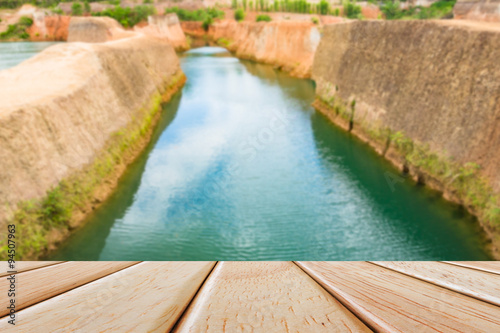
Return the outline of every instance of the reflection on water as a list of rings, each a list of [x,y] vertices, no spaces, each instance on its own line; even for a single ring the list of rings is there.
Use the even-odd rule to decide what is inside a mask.
[[[398,175],[397,171],[362,143],[331,124],[309,106],[314,97],[314,87],[311,81],[292,78],[267,66],[236,59],[222,49],[210,47],[190,51],[181,59],[188,81],[181,94],[165,106],[165,115],[149,147],[124,177],[115,195],[90,217],[87,225],[73,235],[50,259],[79,260],[379,260],[478,260],[487,259],[479,230],[472,218],[434,194],[406,179],[393,185],[387,182],[388,175]]]
[[[40,52],[46,48],[57,43],[58,42],[4,42],[0,44],[0,70],[1,70],[13,67],[17,65],[23,61],[28,59]]]

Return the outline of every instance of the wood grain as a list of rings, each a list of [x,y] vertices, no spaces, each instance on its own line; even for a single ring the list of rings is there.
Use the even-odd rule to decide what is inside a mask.
[[[500,307],[496,306],[402,274],[365,262],[297,262],[299,266],[323,286],[354,313],[372,328],[379,332],[500,332]]]
[[[59,264],[64,262],[60,261],[16,261],[15,264],[15,270],[18,273],[24,272],[30,270],[37,269],[43,267]],[[1,267],[0,272],[0,277],[10,275],[10,273],[6,273],[11,270],[8,266],[8,262],[6,261],[2,261],[0,267]]]
[[[400,272],[409,276],[414,277],[457,292],[500,306],[500,275],[480,271],[438,262],[373,262],[373,264]]]
[[[218,264],[190,306],[177,327],[176,332],[370,332],[368,328],[320,286],[291,262],[223,262]]]
[[[7,322],[7,317],[0,320],[0,331],[33,332],[165,332],[171,329],[191,300],[213,267],[214,262],[143,262],[87,284],[20,311],[18,315],[18,323],[14,329]]]
[[[474,262],[470,261],[454,262],[450,262],[446,261],[445,263],[453,265],[465,267],[483,271],[492,273],[496,274],[500,274],[500,261],[476,261]]]
[[[20,310],[29,306],[80,286],[138,263],[136,262],[66,262],[61,264],[45,267],[16,274],[16,309]],[[11,299],[3,296],[0,300],[0,317],[6,316],[9,312],[7,308]],[[10,282],[5,278],[0,280],[0,290],[8,290]]]

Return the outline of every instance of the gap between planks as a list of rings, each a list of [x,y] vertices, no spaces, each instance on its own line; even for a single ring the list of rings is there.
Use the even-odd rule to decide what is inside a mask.
[[[461,262],[453,261],[441,261],[444,263],[451,265],[459,266],[468,268],[481,271],[500,275],[500,261],[478,261],[474,262],[470,261],[459,261]]]
[[[391,270],[450,290],[500,307],[500,275],[492,274],[487,272],[466,268],[468,267],[450,265],[440,262],[417,262],[413,261],[403,262],[370,262],[371,264]]]
[[[15,263],[15,267],[14,271],[16,271],[16,274],[33,270],[45,267],[60,264],[65,262],[63,261],[16,261]],[[0,273],[0,277],[11,275],[13,273],[9,273],[7,272],[11,270],[8,265],[8,261],[2,261],[3,264],[5,264],[5,271],[2,269]]]
[[[64,332],[78,330],[85,332],[94,332],[104,330],[122,332],[144,332],[169,331],[177,321],[214,265],[214,262],[142,262],[59,295],[24,309],[18,312],[20,320],[16,325],[16,329],[27,332],[38,331],[42,328],[48,332]],[[10,332],[13,328],[7,322],[8,317],[4,317],[0,322],[0,331]]]
[[[23,309],[89,283],[134,265],[139,262],[106,262],[99,261],[95,262],[66,262],[56,265],[46,266],[35,270],[31,270],[16,274],[17,287],[16,290],[16,310],[19,311]],[[0,300],[0,317],[6,316],[9,312],[8,306],[11,299],[6,297]],[[10,282],[5,278],[0,281],[0,290],[8,290]]]
[[[319,283],[365,323],[377,332],[428,332],[443,331],[474,332],[500,332],[500,307],[449,290],[367,262],[296,262],[299,266]]]

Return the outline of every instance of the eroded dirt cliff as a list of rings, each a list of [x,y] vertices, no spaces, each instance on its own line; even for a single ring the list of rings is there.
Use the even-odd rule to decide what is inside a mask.
[[[130,38],[100,44],[74,43],[52,46],[33,58],[11,69],[0,72],[0,161],[0,227],[4,227],[7,219],[11,219],[18,203],[33,199],[43,198],[49,191],[74,175],[79,174],[78,178],[72,180],[71,188],[68,183],[59,196],[50,200],[68,200],[68,196],[75,195],[71,200],[82,200],[79,207],[73,202],[65,202],[75,208],[84,208],[85,200],[92,199],[91,187],[106,185],[106,174],[117,177],[116,165],[124,163],[123,154],[132,146],[139,152],[136,142],[149,131],[163,93],[177,88],[183,77],[175,51],[170,44],[156,39],[137,34]],[[28,210],[23,211],[17,222],[22,225],[29,222],[29,214],[33,213],[35,224],[24,228],[27,237],[34,237],[45,228],[43,221],[47,200],[42,203],[40,212],[30,212],[35,201]],[[50,215],[59,207],[59,203],[49,201]],[[38,255],[25,252],[27,258]],[[86,190],[88,198],[80,198]],[[46,247],[48,236],[44,236],[44,243]],[[58,224],[54,217],[50,223]],[[29,244],[32,240],[27,239],[24,243]],[[34,234],[29,228],[38,231]]]
[[[267,23],[263,22],[237,22],[233,20],[226,20],[214,24],[210,29],[209,33],[213,40],[224,46],[241,58],[254,60],[279,67],[293,75],[299,77],[309,77],[315,52],[321,38],[320,33],[316,25],[311,22],[301,22],[297,21],[293,22],[286,21],[272,22]]]
[[[453,13],[455,18],[460,19],[464,19],[481,21],[494,22],[500,22],[500,0],[458,0],[454,7]]]
[[[312,76],[316,82],[319,99],[316,105],[334,120],[375,145],[397,165],[413,174],[416,179],[444,192],[448,198],[463,204],[491,231],[499,247],[500,213],[498,195],[500,191],[500,83],[500,31],[490,27],[463,25],[456,22],[408,21],[381,21],[361,22],[357,21],[327,26],[315,56]]]
[[[148,25],[141,27],[135,27],[133,30],[168,41],[176,50],[181,51],[189,49],[189,46],[187,42],[186,37],[182,29],[178,18],[176,14],[169,14],[165,15],[156,15],[148,17]]]
[[[48,16],[43,12],[35,12],[33,15],[33,25],[27,29],[27,32],[30,36],[30,41],[66,41],[68,37],[68,30],[71,16],[53,15]]]
[[[131,37],[135,33],[131,31],[125,31],[121,25],[114,19],[107,17],[72,17],[69,25],[68,38],[68,42],[77,42],[100,43],[124,38]]]

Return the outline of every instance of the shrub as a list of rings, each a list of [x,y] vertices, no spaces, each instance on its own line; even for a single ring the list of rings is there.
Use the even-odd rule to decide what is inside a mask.
[[[330,5],[328,1],[326,0],[321,0],[319,4],[319,8],[320,14],[325,15],[327,15],[328,14]]]
[[[453,8],[456,0],[441,0],[434,3],[428,7],[417,6],[406,9],[401,9],[399,1],[388,0],[383,2],[380,9],[388,20],[403,19],[428,19],[451,18],[453,17]]]
[[[138,23],[147,19],[147,17],[156,13],[155,7],[147,5],[142,5],[131,8],[124,8],[117,6],[113,8],[107,9],[101,12],[93,13],[92,16],[105,16],[110,17],[116,20],[121,23],[125,27],[132,27]]]
[[[1,33],[0,34],[0,40],[15,39],[28,39],[29,35],[26,31],[26,29],[30,27],[33,23],[33,21],[31,18],[22,16],[16,24],[8,25],[8,26],[7,30]]]
[[[83,8],[81,3],[77,2],[76,2],[72,4],[71,9],[72,15],[77,16],[81,16],[83,13]]]
[[[241,9],[237,9],[234,14],[234,17],[236,21],[242,21],[244,19],[245,15],[244,11]]]
[[[208,17],[203,21],[202,26],[204,30],[204,31],[208,31],[210,26],[213,22],[213,19],[210,17]]]
[[[258,15],[256,19],[256,22],[262,22],[260,21],[266,22],[270,22],[272,20],[270,16],[268,15]]]
[[[316,25],[319,24],[319,19],[316,17],[312,17],[311,19],[312,23]]]
[[[70,220],[71,210],[63,198],[63,194],[61,188],[56,188],[50,191],[49,191],[47,196],[42,202],[41,206],[42,217],[42,221],[54,225],[60,225]]]
[[[30,27],[33,24],[33,20],[29,17],[24,16],[19,19],[18,24],[19,25],[26,28]]]
[[[194,10],[188,10],[176,7],[172,7],[167,9],[166,7],[165,14],[171,13],[175,13],[179,18],[179,20],[184,21],[199,21],[204,22],[209,18],[213,19],[223,18],[225,14],[223,11],[216,8],[210,8]]]
[[[357,5],[356,6],[355,0],[353,1],[345,0],[343,3],[343,14],[348,18],[354,19],[363,17],[361,15],[361,6]]]
[[[385,1],[380,7],[380,9],[384,14],[387,20],[389,20],[398,19],[404,16],[403,12],[400,8],[400,2],[398,1]]]
[[[89,13],[91,12],[91,8],[89,2],[86,0],[84,2],[84,9],[85,13]]]

